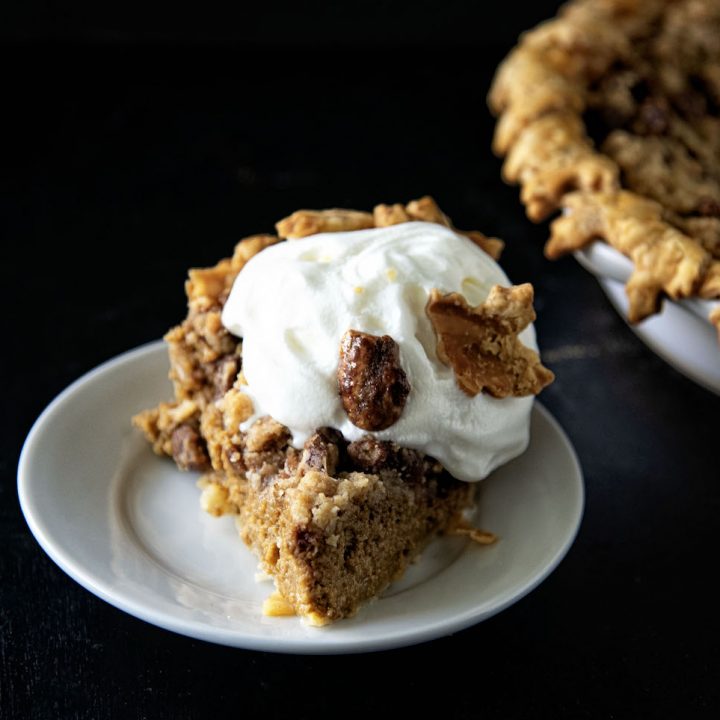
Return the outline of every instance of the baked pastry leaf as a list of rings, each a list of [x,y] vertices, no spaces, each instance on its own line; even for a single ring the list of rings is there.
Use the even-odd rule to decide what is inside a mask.
[[[571,0],[550,20],[522,35],[518,44],[499,67],[487,100],[498,118],[493,145],[495,152],[504,156],[503,179],[521,185],[521,199],[531,220],[538,222],[561,210],[563,216],[554,222],[546,254],[553,258],[601,238],[629,257],[636,267],[626,287],[630,305],[629,319],[635,323],[658,311],[664,296],[675,299],[693,296],[720,298],[714,263],[720,259],[720,1],[710,0]]]
[[[437,335],[437,355],[440,360],[453,368],[459,387],[467,394],[473,396],[483,392],[498,398],[537,394],[554,379],[554,374],[541,363],[537,353],[523,344],[517,336],[535,319],[533,304],[533,289],[530,283],[506,288],[497,285],[493,286],[486,300],[476,307],[471,307],[460,293],[443,294],[435,288],[431,293],[425,310]]]

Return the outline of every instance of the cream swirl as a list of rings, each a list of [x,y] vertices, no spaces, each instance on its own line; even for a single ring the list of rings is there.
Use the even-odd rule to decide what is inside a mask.
[[[224,326],[243,339],[243,369],[247,384],[244,389],[253,401],[255,413],[245,426],[261,415],[269,415],[288,427],[297,448],[320,426],[334,427],[352,442],[367,433],[349,421],[338,393],[337,371],[341,338],[348,328],[375,335],[390,335],[399,347],[400,361],[411,387],[402,415],[391,427],[371,434],[426,453],[438,459],[453,476],[465,481],[479,481],[494,469],[524,451],[528,442],[532,397],[495,398],[482,393],[471,398],[459,389],[452,369],[441,363],[435,353],[436,337],[424,309],[431,289],[462,293],[472,305],[483,302],[493,284],[511,285],[501,268],[469,239],[435,223],[411,222],[388,227],[349,232],[320,234],[271,246],[251,259],[236,279],[222,315]],[[532,325],[519,335],[525,344],[536,349]]]

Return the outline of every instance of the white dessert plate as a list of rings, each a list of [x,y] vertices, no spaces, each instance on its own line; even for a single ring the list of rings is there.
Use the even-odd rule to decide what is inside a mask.
[[[720,351],[716,328],[708,321],[708,314],[719,302],[693,298],[679,301],[664,300],[661,312],[640,323],[628,325],[646,345],[679,372],[703,387],[720,395]],[[613,248],[599,241],[574,254],[578,262],[596,277],[603,290],[616,310],[623,318],[627,319],[628,304],[624,286],[632,270],[632,262]]]
[[[584,496],[581,470],[571,444],[555,420],[537,403],[532,415],[532,441],[527,452],[483,481],[477,524],[500,535],[496,545],[481,547],[463,538],[436,539],[400,581],[351,619],[321,628],[308,627],[295,617],[263,617],[261,608],[273,585],[256,581],[256,560],[238,538],[232,517],[214,519],[200,510],[194,475],[177,471],[172,461],[155,456],[129,420],[134,413],[170,396],[167,353],[161,341],[126,353],[89,372],[58,396],[37,420],[23,448],[18,471],[19,497],[27,522],[41,546],[64,571],[97,596],[140,619],[187,636],[236,647],[288,653],[342,653],[372,651],[413,644],[456,632],[491,616],[514,603],[539,584],[558,564],[572,544],[580,523]]]

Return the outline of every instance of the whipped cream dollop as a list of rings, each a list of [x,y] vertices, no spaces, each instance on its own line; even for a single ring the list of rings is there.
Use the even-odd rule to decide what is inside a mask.
[[[289,428],[294,446],[299,448],[318,427],[333,427],[353,442],[368,433],[351,423],[339,397],[337,373],[341,337],[349,328],[374,335],[389,335],[399,346],[400,363],[411,386],[402,415],[391,427],[371,435],[433,455],[454,477],[466,481],[479,481],[495,468],[524,451],[529,440],[529,417],[534,397],[494,398],[483,393],[470,397],[459,389],[452,369],[437,360],[436,337],[425,308],[431,289],[462,293],[472,306],[484,302],[493,284],[511,284],[497,263],[466,237],[438,224],[412,222],[375,229],[319,234],[270,246],[251,259],[238,275],[223,311],[222,320],[229,331],[243,339],[243,369],[247,386],[242,388],[253,400],[255,415],[242,426],[247,427],[257,418],[268,414]],[[519,336],[523,343],[536,350],[534,330],[530,325]]]

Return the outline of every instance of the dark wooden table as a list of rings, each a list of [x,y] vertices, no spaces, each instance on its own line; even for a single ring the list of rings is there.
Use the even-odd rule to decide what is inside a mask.
[[[519,31],[547,13],[549,8],[479,12],[482,31],[469,32],[455,2],[447,5],[455,14],[437,27],[439,46],[421,16],[404,27],[400,12],[392,16],[400,50],[389,51],[393,34],[383,29],[369,52],[359,53],[363,32],[350,29],[345,48],[316,36],[320,50],[291,44],[292,16],[278,40],[260,23],[252,49],[233,50],[233,33],[201,46],[167,43],[131,48],[121,39],[92,46],[35,37],[9,51],[12,86],[3,111],[11,121],[2,173],[3,291],[7,332],[2,355],[3,414],[0,499],[0,718],[99,718],[312,717],[319,713],[417,712],[436,699],[447,703],[448,717],[555,718],[713,717],[719,706],[718,602],[713,582],[719,553],[720,474],[717,460],[720,399],[675,372],[641,343],[608,303],[597,283],[571,259],[550,263],[541,256],[547,228],[526,221],[514,189],[503,185],[489,146],[493,126],[484,102],[493,69]],[[567,431],[581,459],[586,483],[586,513],[576,543],[558,569],[534,592],[498,616],[463,632],[427,644],[377,654],[326,658],[275,655],[216,646],[160,630],[109,606],[69,579],[41,550],[26,526],[17,501],[15,474],[22,441],[40,411],[65,386],[102,361],[161,335],[184,314],[183,281],[187,267],[215,263],[242,235],[269,230],[275,221],[298,207],[370,207],[377,201],[401,201],[432,193],[460,227],[478,228],[508,241],[503,264],[512,279],[535,283],[540,344],[558,380],[541,398]],[[345,18],[339,13],[324,22],[340,27]]]

